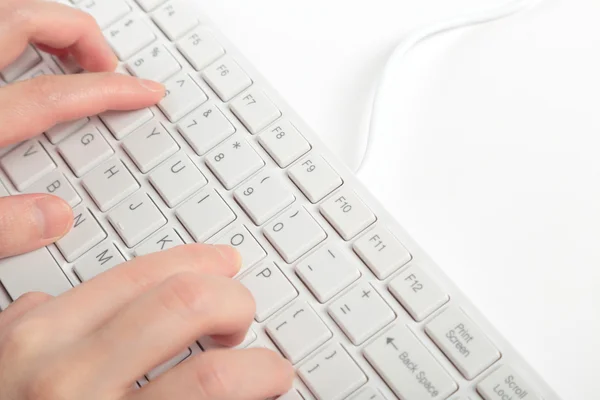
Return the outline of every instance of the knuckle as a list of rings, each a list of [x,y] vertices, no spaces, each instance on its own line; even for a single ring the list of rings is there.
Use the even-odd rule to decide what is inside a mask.
[[[173,312],[186,312],[190,310],[197,309],[204,301],[207,297],[211,297],[213,291],[211,285],[209,285],[197,274],[185,272],[177,274],[170,278],[166,283],[160,294],[159,303],[166,309]]]
[[[40,347],[43,346],[47,339],[43,336],[47,329],[47,322],[38,318],[23,318],[10,325],[2,335],[0,349],[0,359],[5,360],[18,360],[35,354]]]

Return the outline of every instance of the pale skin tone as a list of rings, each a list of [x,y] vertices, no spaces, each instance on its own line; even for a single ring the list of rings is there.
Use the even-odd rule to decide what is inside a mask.
[[[278,354],[262,349],[208,351],[191,358],[139,390],[132,389],[137,378],[179,353],[197,338],[208,335],[224,345],[233,346],[241,342],[253,319],[255,308],[254,301],[248,290],[232,278],[240,268],[240,255],[230,247],[193,244],[133,260],[57,297],[39,293],[25,294],[0,314],[0,399],[12,400],[153,400],[264,399],[284,393],[290,388],[294,376],[292,366]],[[96,114],[106,110],[132,110],[156,104],[164,94],[164,87],[160,84],[113,73],[117,60],[93,19],[83,13],[61,5],[32,0],[0,0],[0,70],[9,64],[32,42],[39,50],[58,55],[72,55],[88,73],[75,76],[40,77],[0,88],[0,147],[19,142],[39,134],[57,123]],[[70,231],[73,216],[70,207],[61,199],[48,195],[36,194],[0,198],[0,258],[24,253],[52,243]]]

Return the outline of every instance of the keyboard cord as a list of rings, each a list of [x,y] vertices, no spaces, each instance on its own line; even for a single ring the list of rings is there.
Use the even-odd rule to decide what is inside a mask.
[[[395,64],[396,60],[401,59],[405,56],[418,44],[441,34],[455,30],[498,20],[518,13],[541,2],[541,0],[512,0],[502,5],[468,14],[462,15],[449,20],[437,23],[417,29],[404,38],[395,48],[387,60],[377,83],[372,103],[370,112],[366,143],[364,151],[358,166],[354,172],[358,173],[368,161],[373,144],[374,136],[376,130],[377,114],[379,106],[379,98],[381,90],[390,74],[392,68]]]

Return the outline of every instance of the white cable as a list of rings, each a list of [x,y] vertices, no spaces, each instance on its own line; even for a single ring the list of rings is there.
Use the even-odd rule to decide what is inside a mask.
[[[513,15],[539,2],[541,0],[512,0],[502,5],[488,9],[460,16],[450,20],[424,27],[416,30],[401,41],[394,50],[388,59],[381,74],[375,90],[374,98],[372,103],[366,143],[362,158],[355,172],[358,172],[365,165],[368,160],[371,148],[376,125],[376,115],[378,107],[379,95],[394,62],[400,57],[404,57],[408,52],[418,44],[426,40],[443,33],[462,28],[493,21]]]

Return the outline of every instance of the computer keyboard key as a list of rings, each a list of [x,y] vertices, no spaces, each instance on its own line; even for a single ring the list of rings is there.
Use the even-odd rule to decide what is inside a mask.
[[[142,49],[156,40],[156,36],[147,24],[140,19],[135,17],[127,17],[112,25],[103,32],[108,42],[121,61],[126,60]]]
[[[57,296],[68,290],[72,287],[69,281],[46,247],[21,255],[7,258],[0,260],[0,282],[4,287],[13,301],[17,300],[21,295],[30,292],[43,292],[53,296]]]
[[[63,140],[70,135],[76,132],[82,128],[91,120],[87,117],[76,120],[60,123],[51,128],[48,129],[45,134],[49,141],[53,144],[57,144]]]
[[[146,374],[146,378],[150,381],[157,379],[161,375],[166,372],[170,370],[179,364],[184,361],[192,355],[192,350],[188,348],[179,354],[168,361],[155,368],[151,371]]]
[[[68,75],[71,74],[77,74],[83,72],[83,68],[79,65],[73,56],[71,54],[61,57],[54,56],[52,57],[55,62],[62,71],[63,73]]]
[[[186,34],[178,43],[177,47],[182,54],[194,68],[195,70],[199,71],[203,69],[225,54],[225,50],[217,41],[209,30],[205,28],[198,28]]]
[[[138,4],[144,11],[148,12],[153,10],[157,7],[166,2],[166,0],[135,0]]]
[[[67,138],[58,146],[58,150],[73,172],[77,177],[81,177],[102,162],[110,157],[114,152],[97,127],[92,124],[88,124],[82,129]]]
[[[331,244],[327,244],[319,249],[296,265],[296,272],[305,284],[320,302],[324,303],[328,301],[358,279],[361,275],[356,261],[340,250],[338,246]]]
[[[523,400],[543,400],[523,377],[516,373],[515,370],[507,365],[503,365],[483,380],[477,384],[477,392],[486,400],[502,400],[506,399]]]
[[[108,219],[119,235],[130,249],[134,247],[166,224],[167,220],[151,199],[146,193],[138,191],[124,202],[112,210],[108,215]]]
[[[332,332],[328,329],[324,322],[320,319],[307,302],[300,301],[295,303],[271,320],[266,326],[266,331],[271,338],[284,355],[292,364],[296,364],[322,345],[333,336]]]
[[[288,210],[266,226],[263,230],[265,236],[287,263],[293,263],[305,254],[327,238],[327,234],[309,213],[302,207],[295,207],[290,210]]]
[[[300,367],[298,371],[299,376],[318,400],[339,400],[344,399],[367,382],[367,377],[361,369],[340,344],[332,344],[323,349]]]
[[[234,247],[240,254],[242,258],[242,266],[238,274],[252,267],[265,258],[267,254],[263,247],[258,242],[254,236],[250,233],[246,227],[241,224],[230,229],[215,240],[214,244],[224,244]]]
[[[412,256],[406,248],[386,229],[381,226],[377,226],[355,241],[353,245],[353,249],[376,276],[381,280],[385,279],[412,260]]]
[[[342,189],[320,205],[320,212],[343,238],[347,241],[352,239],[362,232],[376,221],[376,216],[362,201],[355,193],[350,190]]]
[[[187,73],[181,73],[167,80],[165,84],[166,90],[165,97],[157,104],[170,121],[174,123],[193,110],[201,105],[208,100],[207,96],[194,80]]]
[[[310,144],[288,120],[284,119],[275,123],[266,129],[258,138],[260,144],[269,154],[281,168],[286,168],[305,154],[311,149]]]
[[[194,193],[206,185],[208,181],[198,168],[189,158],[184,152],[178,152],[154,170],[149,176],[149,180],[165,202],[171,208],[175,207]]]
[[[425,330],[428,335],[457,368],[466,379],[472,380],[497,361],[501,356],[500,352],[481,330],[463,311],[456,307],[452,307],[445,310],[426,325]]]
[[[131,11],[131,9],[124,0],[85,0],[78,6],[84,11],[92,15],[101,29],[103,29],[124,16]]]
[[[312,203],[317,203],[343,184],[342,179],[325,160],[321,156],[312,154],[306,157],[293,166],[287,171],[292,180]]]
[[[290,187],[288,182],[283,181],[280,177],[271,173],[261,173],[242,185],[234,192],[234,196],[237,201],[251,218],[256,225],[261,225],[284,209],[295,201],[295,197]]]
[[[226,347],[221,344],[216,342],[212,337],[206,336],[198,340],[199,345],[201,346],[204,351],[215,349],[231,348],[234,349],[244,349],[251,345],[257,338],[257,334],[251,327],[247,333],[243,341],[239,345],[232,347]]]
[[[83,178],[82,184],[101,211],[105,212],[117,204],[136,191],[140,186],[126,166],[119,160],[115,158],[111,158],[94,169]]]
[[[272,263],[266,263],[256,267],[239,280],[252,294],[255,300],[256,306],[255,320],[258,322],[263,322],[298,296],[298,292],[276,265]]]
[[[202,75],[204,79],[223,101],[226,102],[230,100],[252,85],[253,82],[240,66],[229,56],[225,55],[205,69]]]
[[[202,243],[216,234],[231,223],[237,218],[235,214],[216,191],[212,189],[207,189],[195,195],[176,210],[177,217],[197,243]]]
[[[264,167],[265,163],[262,159],[247,141],[243,139],[241,135],[236,134],[217,147],[206,156],[206,163],[226,189],[231,189],[236,186],[259,170]]]
[[[11,83],[37,65],[42,61],[41,57],[31,44],[29,45],[21,55],[17,59],[7,66],[0,70],[0,75],[7,83]]]
[[[232,111],[244,125],[250,133],[257,134],[276,120],[281,116],[281,111],[273,103],[261,89],[254,87],[235,99],[229,104]]]
[[[38,140],[32,139],[18,146],[0,159],[0,164],[2,168],[8,176],[13,184],[19,191],[23,191],[29,186],[56,168],[56,166]]]
[[[64,174],[63,174],[57,170],[54,170],[27,188],[25,192],[33,194],[36,193],[45,193],[60,197],[68,203],[71,207],[75,207],[81,202],[81,198],[67,179]]]
[[[0,149],[0,158],[14,149],[20,144],[17,143],[15,144],[13,144],[5,146],[1,148]]]
[[[419,400],[423,399],[444,400],[458,390],[458,385],[436,360],[429,351],[406,326],[396,325],[365,347],[363,351],[366,358],[388,385],[401,400]]]
[[[197,13],[191,8],[190,4],[183,1],[173,0],[159,8],[151,15],[154,21],[167,37],[173,41],[176,40],[184,34],[198,25],[199,21],[197,17]]]
[[[367,283],[361,283],[350,290],[329,305],[328,309],[329,313],[338,325],[355,345],[360,345],[395,319],[395,313],[379,294],[375,291],[373,287]]]
[[[181,120],[177,126],[179,131],[188,143],[198,155],[204,155],[228,137],[235,133],[235,128],[227,118],[215,105],[209,104],[193,111]]]
[[[179,147],[164,126],[159,121],[151,121],[138,129],[126,138],[123,142],[123,147],[132,159],[142,173],[147,173],[159,164],[178,151]]]
[[[152,119],[154,115],[153,115],[152,111],[147,108],[131,111],[107,111],[99,115],[100,118],[111,132],[115,138],[119,141]]]
[[[163,251],[185,244],[175,229],[171,228],[166,228],[153,235],[135,249],[134,253],[136,257],[138,257],[157,252]]]
[[[304,398],[299,394],[297,390],[293,389],[288,392],[276,398],[278,399],[275,400],[304,400]]]
[[[10,195],[10,194],[3,183],[0,180],[0,197],[5,197]]]
[[[360,390],[353,396],[348,399],[351,400],[386,400],[386,399],[381,393],[381,392],[377,390],[370,386],[367,386]]]
[[[55,243],[57,247],[68,262],[73,262],[107,237],[106,233],[92,214],[83,204],[73,210],[74,220],[73,226],[69,232],[62,238]]]
[[[117,247],[111,241],[106,241],[88,253],[76,263],[73,270],[82,283],[92,279],[98,275],[111,269],[125,262],[125,259]]]
[[[161,43],[156,45],[148,47],[133,57],[127,64],[128,70],[134,75],[140,78],[162,82],[181,70],[181,66],[177,61]]]
[[[440,308],[449,301],[449,297],[427,273],[423,269],[416,265],[412,265],[403,271],[389,283],[389,290],[416,321],[422,321]]]

